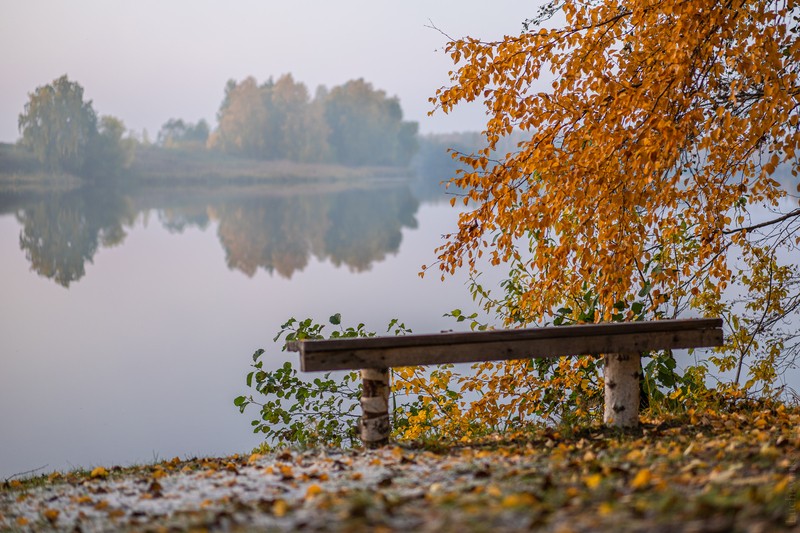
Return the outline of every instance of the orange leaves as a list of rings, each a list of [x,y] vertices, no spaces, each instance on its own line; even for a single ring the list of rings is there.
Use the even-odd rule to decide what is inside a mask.
[[[632,295],[645,280],[643,255],[657,248],[663,265],[652,281],[662,295],[682,296],[707,290],[701,283],[707,273],[723,287],[731,273],[718,262],[710,267],[709,258],[724,255],[731,241],[719,231],[731,227],[727,214],[742,196],[741,179],[754,175],[752,157],[757,151],[775,148],[762,168],[770,176],[781,161],[792,160],[800,137],[788,139],[790,129],[777,126],[797,122],[800,52],[796,37],[787,28],[788,14],[765,9],[769,1],[746,2],[739,6],[720,6],[710,0],[687,3],[641,1],[621,7],[611,0],[597,4],[565,2],[566,26],[553,30],[540,29],[490,44],[467,38],[450,44],[449,51],[460,66],[451,77],[452,85],[440,91],[435,99],[445,112],[460,102],[483,96],[487,110],[486,144],[490,148],[516,124],[533,133],[516,154],[507,154],[499,166],[492,168],[485,153],[462,158],[472,170],[454,180],[481,207],[461,219],[460,231],[451,236],[439,255],[441,268],[449,274],[466,263],[472,269],[480,248],[496,248],[495,258],[511,257],[521,235],[550,235],[553,240],[533,242],[523,279],[526,285],[518,306],[528,311],[524,321],[544,321],[559,302],[570,298],[584,282],[598,286],[601,309],[608,310],[621,295]],[[773,200],[785,193],[777,181],[761,179],[749,184],[749,201]],[[543,67],[557,74],[549,91],[540,91]],[[677,244],[669,236],[677,219],[685,225]],[[539,179],[535,187],[527,186],[520,178],[535,171]],[[682,303],[679,297],[668,302],[677,309]]]
[[[691,308],[710,316],[730,314],[724,292],[735,279],[728,255],[762,245],[765,251],[797,230],[788,223],[764,240],[741,228],[757,204],[776,205],[787,193],[786,184],[773,178],[780,164],[789,164],[795,177],[800,169],[796,156],[800,142],[800,44],[794,20],[798,6],[760,0],[721,5],[713,1],[563,2],[564,26],[556,29],[538,29],[489,44],[470,38],[452,42],[447,48],[456,63],[450,86],[441,89],[433,100],[445,113],[461,102],[483,98],[486,109],[486,149],[460,158],[468,169],[452,182],[464,190],[466,211],[460,216],[458,228],[437,251],[440,270],[449,275],[459,268],[479,269],[481,255],[494,267],[507,262],[512,273],[503,296],[483,294],[486,308],[510,326],[548,322],[560,308],[572,310],[568,318],[594,321],[672,316]],[[553,373],[532,378],[530,369],[513,365],[480,368],[475,383],[467,388],[483,394],[472,408],[458,411],[490,425],[511,416],[552,415],[545,407],[577,390],[589,396],[597,380],[583,369],[556,366]],[[751,275],[752,299],[776,317],[787,307],[786,289],[798,279],[771,262],[765,276]],[[773,342],[750,368],[755,380],[772,381],[780,342]],[[514,153],[492,153],[499,139],[515,129],[531,132]],[[509,388],[526,391],[528,402],[501,394]],[[743,333],[740,358],[758,343]],[[712,360],[728,370],[732,359],[721,357]],[[592,412],[591,400],[578,408],[581,415]],[[548,403],[535,396],[542,390],[550,392]],[[761,268],[751,263],[744,273]]]

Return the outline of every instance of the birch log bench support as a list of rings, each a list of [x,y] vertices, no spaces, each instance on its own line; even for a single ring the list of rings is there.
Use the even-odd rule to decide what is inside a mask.
[[[387,443],[391,428],[389,413],[389,368],[396,367],[441,364],[605,354],[604,378],[605,384],[604,423],[616,427],[633,427],[638,424],[640,363],[642,353],[657,350],[721,346],[723,342],[722,319],[682,319],[670,320],[592,324],[478,332],[413,335],[403,336],[294,341],[286,344],[289,350],[300,352],[301,371],[360,370],[363,383],[362,399],[361,439],[368,448]]]

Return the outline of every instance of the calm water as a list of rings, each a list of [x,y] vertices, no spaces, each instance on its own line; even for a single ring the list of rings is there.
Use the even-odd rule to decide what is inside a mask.
[[[126,464],[176,456],[246,452],[259,442],[248,422],[232,405],[232,398],[246,391],[244,379],[253,350],[263,346],[272,352],[276,366],[297,356],[283,353],[271,342],[280,325],[290,316],[323,318],[340,311],[346,323],[361,321],[382,332],[390,319],[397,316],[419,333],[453,328],[455,324],[442,313],[471,303],[462,278],[442,283],[437,276],[417,277],[420,265],[431,262],[441,234],[452,228],[456,216],[447,204],[423,204],[404,185],[396,185],[337,192],[283,191],[279,194],[251,190],[225,193],[188,191],[130,196],[107,193],[77,194],[8,202],[0,207],[0,280],[5,303],[0,309],[0,478],[46,465],[46,470],[102,464]]]
[[[425,203],[405,183],[383,184],[348,190],[327,186],[165,191],[125,195],[111,192],[71,193],[40,198],[0,197],[0,284],[5,299],[0,309],[0,479],[44,466],[46,471],[82,466],[128,464],[166,458],[246,452],[260,441],[250,432],[249,417],[238,414],[231,399],[247,391],[243,381],[254,349],[267,347],[276,367],[297,355],[281,353],[271,339],[289,316],[324,318],[341,311],[346,324],[364,321],[369,329],[383,332],[389,320],[398,317],[416,332],[433,332],[457,326],[442,314],[454,308],[475,309],[461,276],[442,283],[435,273],[421,280],[417,274],[422,264],[431,263],[441,235],[455,227],[456,214],[447,203]],[[502,269],[481,278],[488,285],[502,277]]]

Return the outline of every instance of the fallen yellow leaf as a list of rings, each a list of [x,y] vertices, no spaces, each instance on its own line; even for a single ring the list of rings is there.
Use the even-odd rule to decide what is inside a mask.
[[[288,504],[284,500],[280,499],[275,501],[272,507],[273,516],[274,515],[277,517],[281,517],[285,516],[288,511]]]
[[[323,492],[323,489],[317,484],[312,484],[307,488],[306,495],[306,499],[309,499]]]
[[[281,475],[285,478],[290,479],[294,477],[293,471],[290,465],[282,465],[279,467]]]
[[[536,503],[536,499],[530,494],[526,493],[516,493],[505,496],[501,502],[501,506],[505,508],[517,507],[524,506],[528,506]]]
[[[602,480],[602,476],[599,474],[593,474],[588,476],[584,480],[584,484],[590,489],[595,489],[600,484]]]
[[[631,483],[631,487],[635,490],[646,487],[650,484],[652,477],[650,470],[645,468],[645,469],[640,470],[634,478]]]
[[[794,481],[793,476],[785,476],[782,480],[777,483],[773,488],[773,493],[778,494],[784,492],[789,484]]]
[[[263,455],[258,453],[252,453],[248,459],[248,464],[252,464],[256,462],[263,457]]]
[[[639,460],[643,457],[643,453],[639,450],[638,449],[634,449],[626,455],[625,460],[628,461],[634,462]]]
[[[104,478],[108,476],[108,472],[107,471],[104,467],[100,466],[95,468],[91,471],[90,476],[92,478]]]
[[[43,511],[43,515],[46,519],[52,523],[56,521],[57,520],[60,513],[58,510],[54,509],[45,509],[47,510]]]
[[[486,492],[489,496],[495,497],[499,497],[502,493],[501,489],[496,485],[492,484],[487,487]]]

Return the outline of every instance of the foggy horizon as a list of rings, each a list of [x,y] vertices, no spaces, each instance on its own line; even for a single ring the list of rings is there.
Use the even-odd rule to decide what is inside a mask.
[[[419,122],[421,134],[481,130],[485,125],[483,105],[479,104],[447,114],[426,115],[434,107],[427,101],[447,80],[447,73],[454,67],[443,50],[447,40],[442,31],[453,37],[468,35],[490,40],[521,32],[522,22],[535,14],[536,7],[517,1],[503,1],[503,9],[491,9],[476,1],[430,3],[415,1],[396,5],[350,0],[329,4],[257,2],[250,0],[235,3],[174,1],[167,4],[150,1],[126,4],[87,0],[65,3],[36,0],[27,3],[5,1],[0,26],[0,41],[8,51],[0,60],[3,76],[0,82],[0,142],[14,142],[20,138],[17,122],[30,93],[64,74],[81,84],[98,115],[111,115],[122,120],[128,129],[154,140],[161,126],[171,118],[195,122],[203,118],[214,128],[226,81],[255,77],[260,83],[289,72],[313,94],[318,86],[332,87],[360,77],[399,100],[406,120]]]

